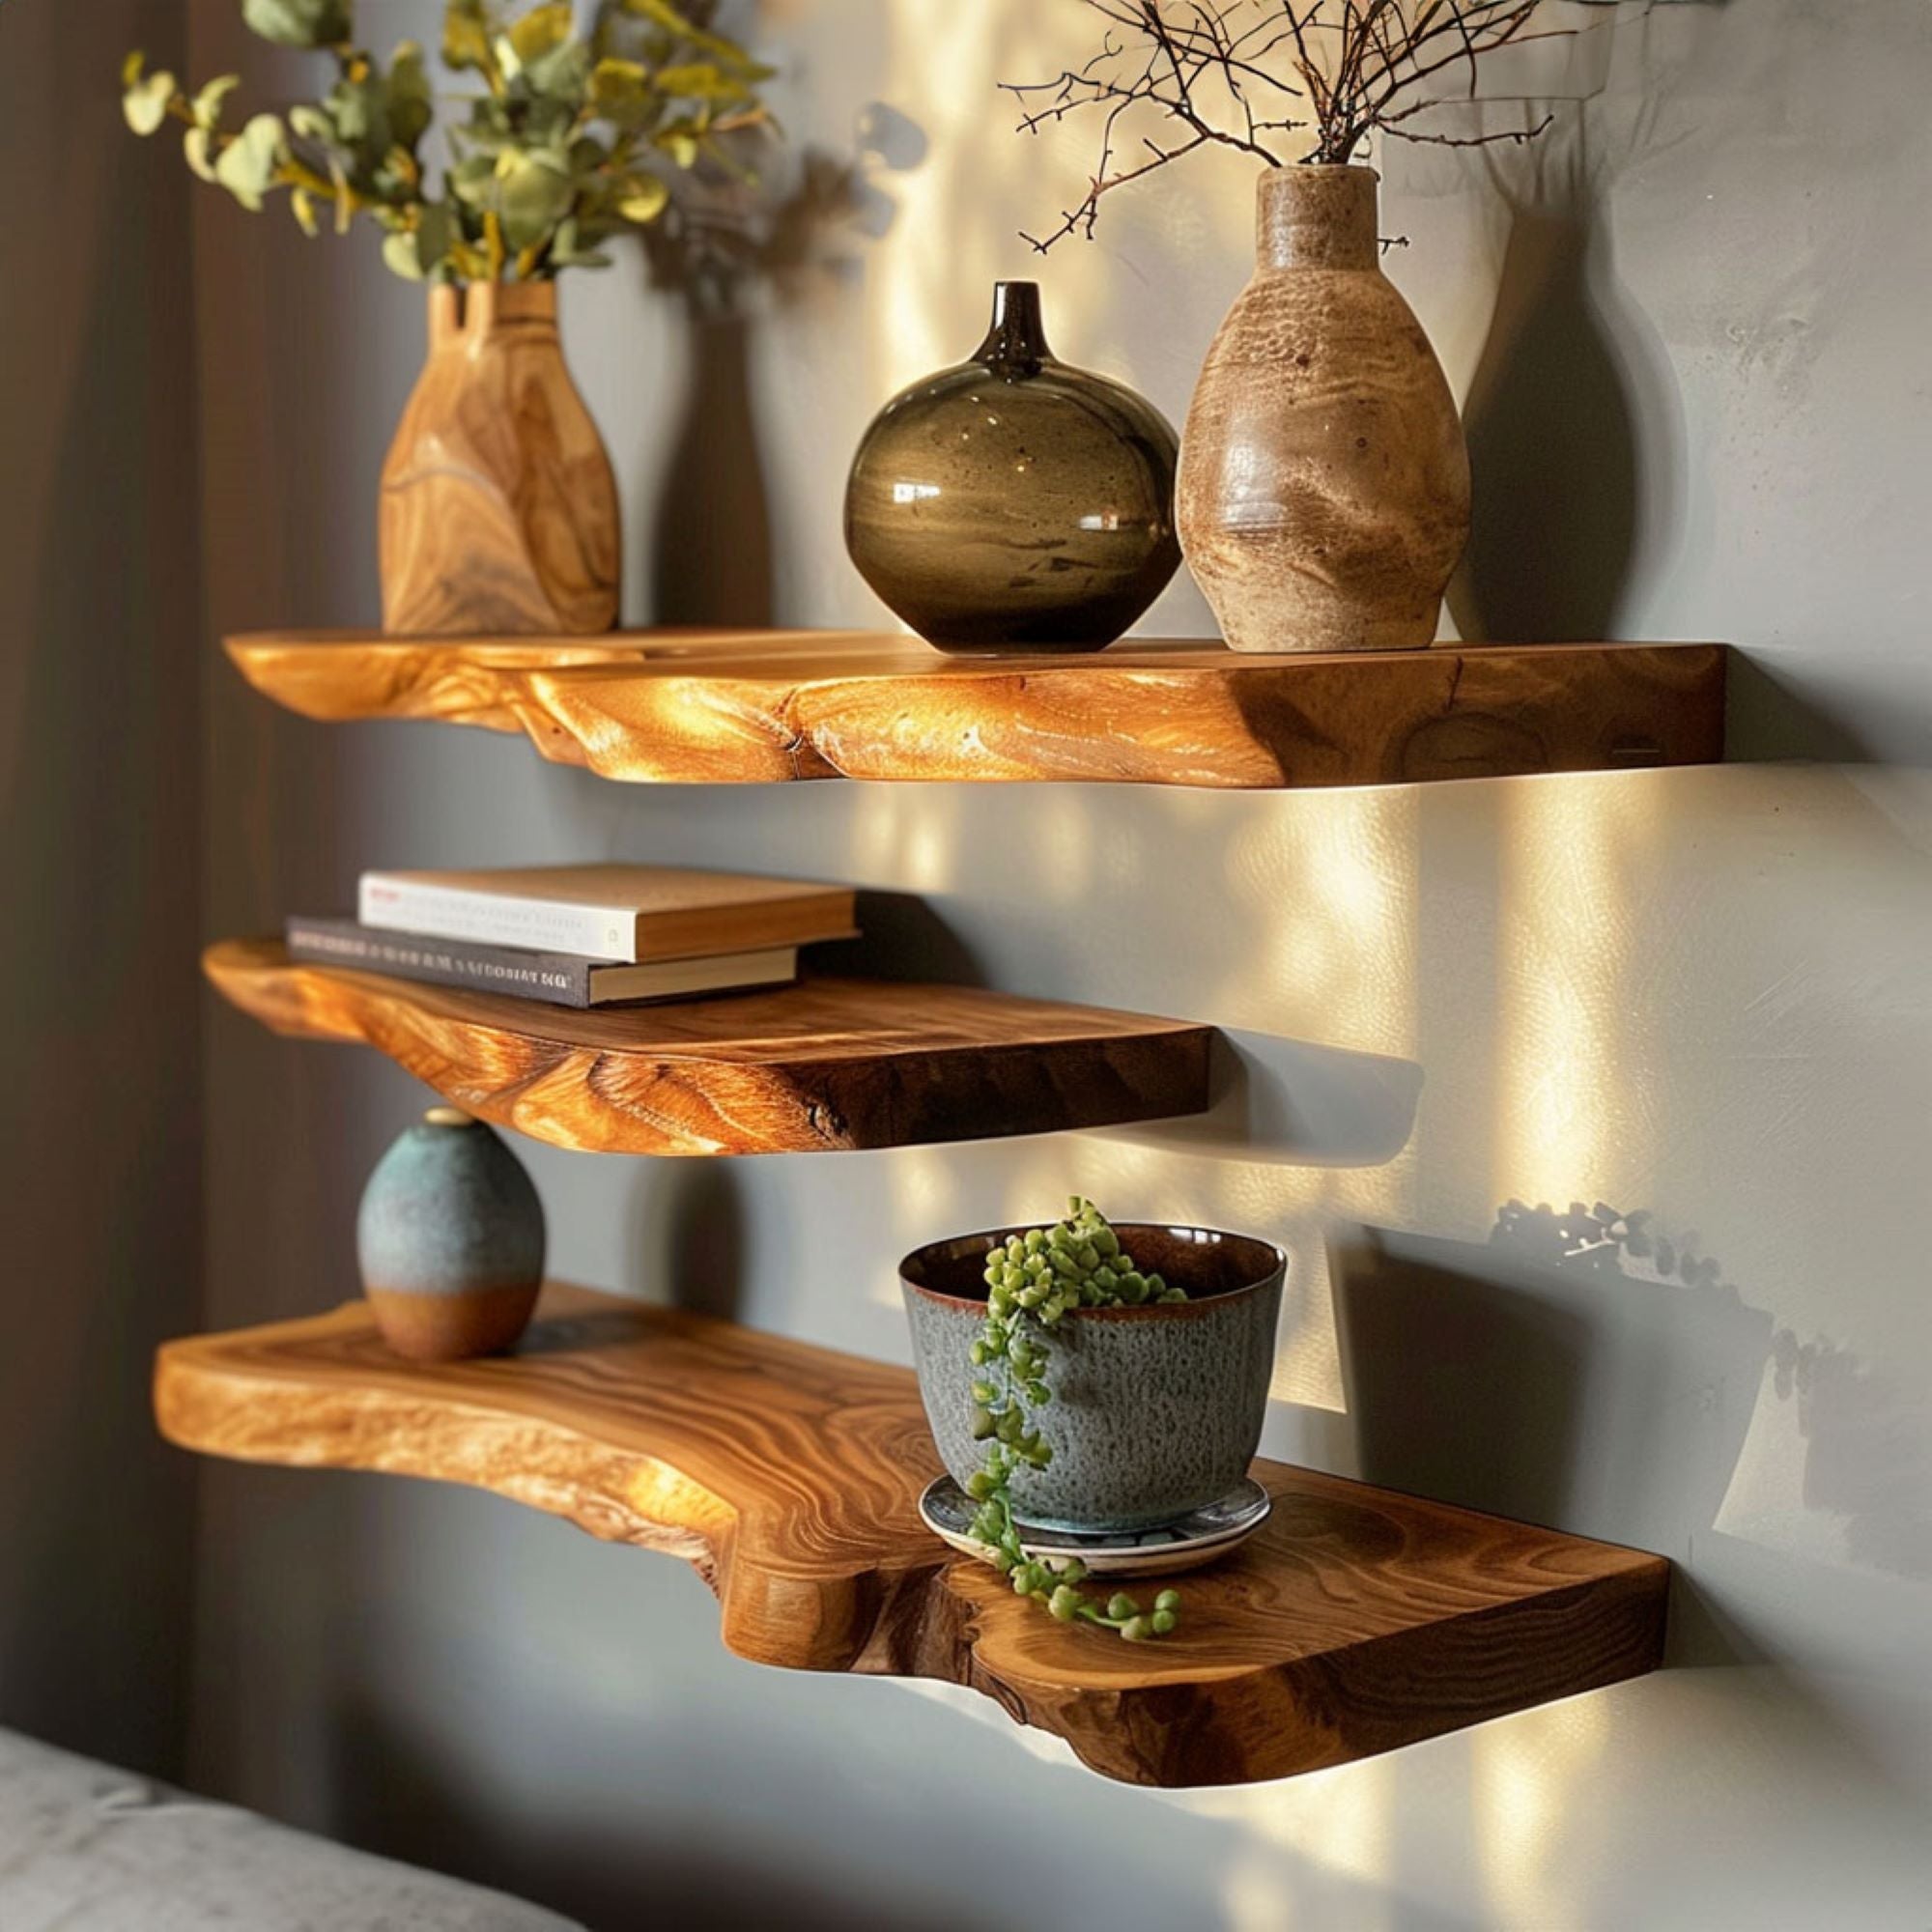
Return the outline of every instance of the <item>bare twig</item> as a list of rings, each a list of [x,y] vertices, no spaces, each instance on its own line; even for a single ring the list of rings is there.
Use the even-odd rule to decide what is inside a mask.
[[[1100,50],[1082,66],[1039,82],[1003,84],[1021,106],[1017,130],[1030,133],[1090,112],[1100,116],[1101,148],[1084,198],[1045,237],[1024,237],[1041,253],[1075,233],[1091,241],[1104,197],[1202,147],[1217,145],[1247,153],[1267,165],[1353,162],[1376,132],[1417,144],[1466,148],[1535,140],[1550,124],[1550,115],[1529,128],[1457,135],[1408,125],[1456,99],[1475,99],[1481,62],[1503,46],[1570,36],[1572,29],[1529,31],[1540,0],[1082,0],[1104,23]],[[1134,127],[1144,116],[1179,122],[1185,136],[1167,143]],[[1466,72],[1466,90],[1439,91],[1451,71]],[[1122,167],[1116,154],[1130,139],[1139,164]]]

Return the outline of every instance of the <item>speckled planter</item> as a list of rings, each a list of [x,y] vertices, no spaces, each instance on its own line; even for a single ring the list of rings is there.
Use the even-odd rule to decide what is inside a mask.
[[[457,1109],[438,1107],[401,1134],[373,1171],[362,1197],[357,1223],[357,1251],[365,1291],[385,1340],[396,1352],[414,1359],[447,1360],[497,1351],[514,1344],[529,1321],[541,1285],[546,1243],[545,1217],[534,1186],[519,1160],[492,1129]]]
[[[1016,1474],[1010,1488],[1016,1512],[1028,1524],[1080,1531],[1120,1531],[1156,1525],[1220,1498],[1243,1477],[1260,1439],[1270,1378],[1287,1258],[1271,1243],[1205,1230],[1116,1223],[1122,1245],[1139,1264],[1188,1290],[1187,1303],[1072,1312],[1054,1330],[1050,1405],[1030,1414],[1054,1453],[1046,1469]],[[984,1448],[972,1437],[974,1370],[969,1351],[985,1317],[984,1261],[990,1248],[1020,1229],[969,1235],[921,1249],[903,1261],[900,1271],[922,1397],[943,1463],[961,1486],[982,1464]]]

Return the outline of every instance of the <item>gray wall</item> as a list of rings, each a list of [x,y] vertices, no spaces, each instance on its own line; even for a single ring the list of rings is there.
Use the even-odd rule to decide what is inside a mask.
[[[10,185],[0,228],[0,902],[6,909],[0,954],[0,1225],[8,1254],[0,1365],[0,1721],[162,1773],[177,1768],[185,1705],[193,1471],[155,1440],[145,1395],[155,1344],[196,1325],[200,1280],[198,897],[200,630],[187,185],[148,165],[123,128],[114,78],[121,47],[171,31],[176,11],[156,0],[100,0],[82,38],[48,5],[8,7],[0,18],[0,174]]]
[[[1932,1076],[1922,557],[1932,399],[1921,369],[1932,238],[1913,199],[1932,177],[1932,17],[1919,3],[1660,9],[1641,28],[1562,51],[1552,84],[1577,99],[1531,154],[1399,150],[1385,158],[1392,264],[1469,399],[1483,512],[1458,619],[1495,636],[1731,637],[1757,666],[1739,697],[1741,748],[1818,764],[1243,798],[1073,787],[631,791],[541,764],[523,744],[415,726],[319,729],[251,701],[205,645],[208,932],[270,929],[285,911],[346,902],[357,867],[614,856],[789,867],[922,896],[989,982],[1214,1020],[1241,1039],[1250,1120],[945,1151],[693,1166],[528,1152],[564,1275],[903,1360],[892,1260],[934,1233],[1041,1211],[1078,1186],[1122,1214],[1186,1214],[1287,1239],[1297,1257],[1268,1438],[1274,1451],[1642,1544],[1683,1566],[1675,1669],[1356,1767],[1256,1790],[1156,1796],[1106,1785],[964,1692],[762,1673],[724,1655],[696,1577],[486,1497],[389,1481],[208,1468],[202,1482],[193,1765],[207,1786],[384,1849],[522,1889],[597,1923],[1001,1926],[1026,1917],[1151,1927],[1888,1927],[1919,1922],[1932,1875],[1927,1322],[1919,1211]],[[870,227],[736,341],[703,348],[628,267],[569,289],[568,343],[627,488],[633,616],[731,610],[761,582],[781,623],[876,622],[838,538],[843,464],[882,397],[977,340],[990,277],[1031,266],[1013,234],[1078,192],[1086,139],[1012,140],[993,82],[1060,67],[1087,43],[1079,9],[1026,0],[790,0],[768,10],[795,134],[838,148],[885,128]],[[199,196],[195,213],[209,628],[371,620],[373,482],[420,354],[420,305],[371,260]],[[207,1011],[209,1319],[233,1323],[319,1308],[354,1291],[351,1216],[361,1176],[422,1095],[381,1060],[283,1042]],[[1213,326],[1247,271],[1247,172],[1208,162],[1121,199],[1102,240],[1039,266],[1062,353],[1127,374],[1178,417]],[[1548,1226],[1496,1227],[1514,1199],[1644,1208],[1692,1271],[1562,1260]],[[1396,1058],[1424,1076],[1411,1141],[1394,1161],[1363,1166],[1361,1067],[1294,1043]],[[267,86],[297,71],[241,45],[225,0],[190,9],[198,73],[241,56]],[[1183,579],[1151,628],[1198,632],[1206,613]],[[396,3],[365,16],[424,32],[433,9]],[[696,368],[712,412],[687,420]]]

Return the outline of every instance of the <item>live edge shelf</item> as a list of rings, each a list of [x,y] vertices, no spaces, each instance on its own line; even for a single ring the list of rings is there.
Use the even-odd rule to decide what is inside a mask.
[[[692,1002],[584,1011],[291,962],[279,941],[219,943],[204,955],[205,972],[227,999],[281,1035],[368,1043],[469,1112],[563,1148],[611,1152],[685,1155],[872,1149],[1087,1127],[1199,1113],[1208,1107],[1211,1028],[966,987],[811,979],[781,989]]]
[[[570,639],[397,639],[371,634],[267,634],[230,639],[229,654],[257,690],[311,719],[432,719],[526,734],[545,757],[629,781],[753,782],[807,779],[1108,781],[1233,788],[1333,786],[1721,761],[1727,647],[1697,642],[1470,646],[1345,656],[1236,654],[1214,642],[1132,639],[1095,655],[989,659],[946,657],[906,637],[836,632],[639,633]]]
[[[163,1434],[184,1447],[248,1462],[377,1470],[469,1484],[565,1517],[600,1539],[667,1551],[694,1563],[721,1599],[723,1640],[736,1655],[770,1665],[936,1679],[982,1691],[1017,1720],[1060,1736],[1096,1772],[1148,1786],[1260,1781],[1344,1762],[1647,1672],[1660,1662],[1668,1565],[1662,1559],[1264,1461],[1254,1467],[1276,1500],[1264,1530],[1234,1555],[1184,1579],[1185,1618],[1174,1637],[1143,1646],[1052,1621],[980,1564],[952,1556],[920,1525],[915,1501],[937,1466],[910,1373],[708,1320],[554,1285],[515,1356],[428,1368],[390,1355],[360,1302],[319,1318],[169,1344],[157,1358],[155,1404]]]

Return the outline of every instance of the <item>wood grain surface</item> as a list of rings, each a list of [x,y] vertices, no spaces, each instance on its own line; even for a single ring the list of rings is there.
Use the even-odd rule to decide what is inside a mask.
[[[547,758],[631,781],[753,782],[810,779],[1124,781],[1239,788],[1346,785],[1720,761],[1723,754],[1726,647],[1715,644],[1441,645],[1430,650],[1359,654],[1236,653],[1213,641],[1129,640],[1099,654],[999,659],[947,657],[909,638],[865,633],[664,633],[532,640],[499,638],[428,643],[357,634],[272,634],[231,639],[229,654],[256,689],[312,719],[430,718],[526,733]]]
[[[566,367],[558,332],[555,283],[476,284],[429,290],[430,354],[398,428],[382,475],[379,532],[385,629],[398,634],[469,634],[484,630],[604,632],[615,623],[619,602],[621,533],[616,482],[605,446]]]
[[[910,1373],[692,1316],[554,1285],[514,1356],[430,1367],[406,1362],[385,1350],[361,1302],[316,1319],[168,1344],[156,1362],[156,1409],[163,1435],[182,1446],[246,1462],[388,1471],[482,1487],[570,1520],[599,1538],[666,1551],[695,1563],[721,1599],[723,1640],[738,1656],[779,1666],[932,1678],[980,1690],[1018,1720],[1063,1737],[1094,1771],[1141,1785],[1179,1786],[1257,1781],[1344,1762],[1648,1671],[1660,1662],[1668,1567],[1662,1559],[1263,1461],[1253,1466],[1276,1499],[1270,1522],[1242,1549],[1184,1580],[1184,1623],[1173,1638],[1143,1646],[1052,1621],[981,1566],[948,1552],[918,1521],[916,1497],[938,1467]]]
[[[1469,536],[1471,469],[1457,406],[1425,331],[1380,266],[1377,173],[1367,166],[1304,165],[1262,170],[1257,183],[1257,270],[1210,344],[1186,421],[1177,493],[1177,519],[1187,562],[1229,643],[1237,650],[1279,650],[1284,626],[1296,645],[1316,652],[1429,648],[1435,635],[1443,591]]]
[[[282,1035],[375,1045],[463,1110],[563,1148],[611,1152],[692,1155],[869,1149],[1066,1129],[1201,1113],[1209,1105],[1209,1027],[949,986],[831,980],[697,1001],[581,1010],[290,962],[279,940],[222,942],[204,954],[207,976],[231,1002]]]

